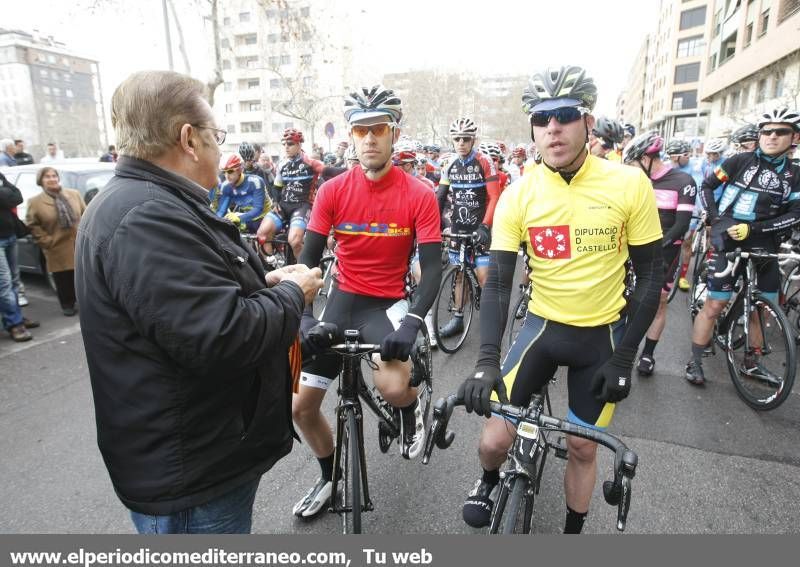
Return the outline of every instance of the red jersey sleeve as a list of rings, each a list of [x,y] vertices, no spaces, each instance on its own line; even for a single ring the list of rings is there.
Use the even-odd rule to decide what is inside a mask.
[[[498,179],[498,175],[495,167],[493,161],[480,155],[479,161],[482,166],[486,183],[487,200],[486,203],[486,212],[482,222],[491,228],[494,213],[501,191]]]
[[[309,166],[316,175],[321,175],[325,166],[323,162],[314,159],[309,157],[305,154],[303,154],[303,159],[305,163]]]
[[[415,225],[415,237],[418,244],[437,242],[441,241],[440,221],[438,204],[436,200],[435,193],[421,183],[417,182],[421,190],[418,193],[416,206]]]
[[[333,217],[335,192],[339,184],[332,180],[322,185],[317,193],[311,212],[309,223],[307,229],[319,234],[328,235],[331,227],[334,223],[334,215]]]

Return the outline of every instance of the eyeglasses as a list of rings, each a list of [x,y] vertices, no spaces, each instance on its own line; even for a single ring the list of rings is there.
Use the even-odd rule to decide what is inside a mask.
[[[465,143],[474,139],[473,137],[463,136],[453,137],[454,142],[463,142]]]
[[[366,137],[368,133],[372,133],[376,137],[382,137],[388,134],[391,128],[391,124],[387,123],[378,123],[370,126],[360,125],[351,125],[351,134],[356,138],[362,138]]]
[[[298,144],[295,143],[297,142],[285,141],[281,143],[283,144],[282,145],[286,147],[290,147]]]
[[[775,133],[778,137],[787,136],[793,134],[793,129],[789,128],[775,128],[769,129],[765,128],[760,130],[760,135],[768,137]]]
[[[531,114],[531,122],[533,126],[542,127],[546,127],[549,123],[552,117],[560,124],[567,124],[575,121],[579,119],[583,116],[584,112],[588,112],[588,110],[581,107],[560,107],[555,109],[543,111],[536,111]]]
[[[198,125],[192,124],[193,127],[200,129],[205,129],[213,131],[214,136],[216,141],[218,145],[224,144],[227,135],[227,131],[220,129],[212,127]]]
[[[239,171],[237,168],[233,168],[231,169],[223,169],[222,172],[226,174],[233,174]]]

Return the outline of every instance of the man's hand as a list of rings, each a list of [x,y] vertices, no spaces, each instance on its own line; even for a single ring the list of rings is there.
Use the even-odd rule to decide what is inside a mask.
[[[417,334],[422,324],[421,320],[412,316],[406,316],[403,320],[399,328],[385,337],[382,342],[380,354],[381,360],[385,361],[394,360],[407,361],[409,357],[416,340]]]
[[[492,391],[496,391],[501,403],[508,403],[508,399],[505,386],[499,368],[492,366],[477,366],[472,374],[466,378],[459,388],[458,397],[464,401],[465,408],[468,413],[474,411],[478,414],[488,418],[491,414],[490,399]]]
[[[745,223],[742,223],[731,226],[727,230],[728,235],[734,240],[739,241],[746,239],[750,233],[750,228],[749,224]]]
[[[229,212],[223,217],[227,220],[237,225],[240,221],[240,214],[238,213],[233,212]]]
[[[597,370],[592,380],[591,387],[592,392],[597,400],[614,403],[619,402],[628,396],[631,386],[631,367],[622,366],[611,359]]]
[[[490,227],[483,223],[479,225],[476,231],[477,238],[476,245],[481,246],[485,248],[489,247],[491,243],[491,231]]]
[[[303,358],[311,357],[323,351],[335,343],[339,338],[339,330],[337,325],[330,323],[319,322],[306,333],[305,335],[301,336],[301,346]]]
[[[322,287],[321,270],[317,267],[310,269],[306,266],[302,264],[294,264],[275,270],[273,270],[266,274],[265,279],[268,288],[286,280],[292,281],[300,286],[304,294],[306,304],[312,303],[318,291]]]

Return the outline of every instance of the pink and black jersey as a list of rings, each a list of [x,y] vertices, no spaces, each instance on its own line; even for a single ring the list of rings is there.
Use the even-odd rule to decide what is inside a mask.
[[[313,202],[318,178],[324,169],[324,163],[308,157],[305,153],[301,152],[294,158],[285,160],[279,165],[277,175],[274,182],[274,187],[280,191],[280,205],[295,205]]]
[[[667,234],[669,230],[675,223],[677,213],[682,212],[692,213],[694,207],[697,191],[696,183],[690,175],[676,168],[666,169],[659,177],[651,177],[651,181],[654,188],[661,226],[663,234]]]
[[[330,227],[334,228],[337,245],[338,272],[337,279],[338,286],[342,291],[374,297],[393,298],[404,298],[404,280],[415,245],[441,241],[439,216],[434,195],[430,188],[394,165],[385,176],[376,182],[367,179],[362,169],[357,167],[326,182],[317,195],[307,229],[327,237]]]

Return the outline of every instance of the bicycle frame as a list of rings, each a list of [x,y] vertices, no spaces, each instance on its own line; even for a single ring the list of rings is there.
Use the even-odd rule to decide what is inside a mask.
[[[476,311],[480,309],[481,288],[478,283],[477,276],[473,267],[467,260],[468,247],[472,244],[467,242],[473,235],[449,235],[450,238],[455,239],[459,241],[458,259],[459,261],[458,268],[462,276],[468,278],[472,284],[475,291],[475,295],[473,299]],[[455,294],[458,278],[455,277],[451,289],[451,297],[455,300]],[[459,310],[463,309],[463,304]]]

